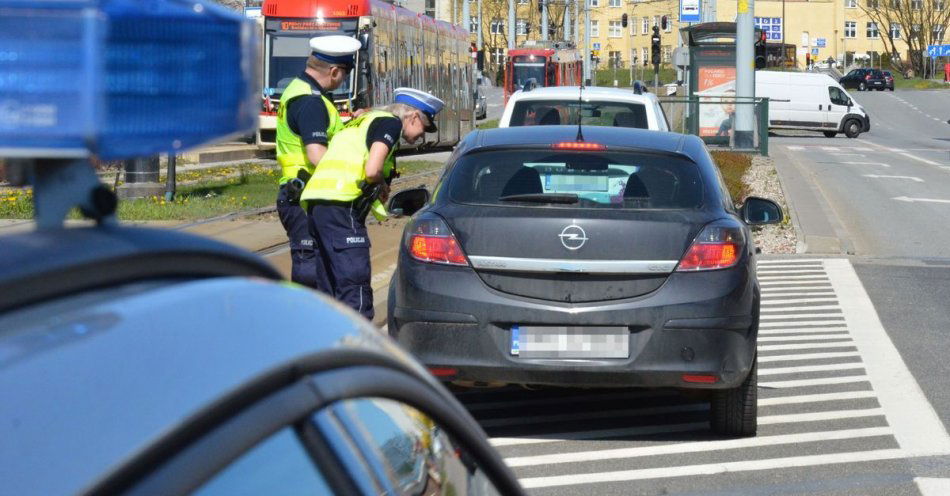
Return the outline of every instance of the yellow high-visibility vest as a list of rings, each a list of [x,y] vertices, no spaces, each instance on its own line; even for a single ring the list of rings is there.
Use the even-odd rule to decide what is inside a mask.
[[[292,131],[287,120],[287,107],[293,99],[303,96],[319,94],[309,83],[302,79],[296,77],[282,93],[277,114],[276,137],[276,158],[282,169],[282,174],[278,184],[282,184],[297,177],[298,171],[302,169],[311,175],[314,171],[314,166],[307,157],[304,144],[301,137]],[[330,141],[336,133],[343,129],[343,123],[332,101],[324,96],[320,95],[327,109],[329,120],[327,131],[327,140]]]

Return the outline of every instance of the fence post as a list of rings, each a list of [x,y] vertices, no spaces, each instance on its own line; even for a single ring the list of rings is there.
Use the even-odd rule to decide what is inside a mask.
[[[769,127],[769,98],[761,98],[759,105],[760,105],[759,133],[760,139],[760,151],[761,155],[766,157],[769,156],[769,149],[768,145],[769,139],[769,135],[768,131]]]

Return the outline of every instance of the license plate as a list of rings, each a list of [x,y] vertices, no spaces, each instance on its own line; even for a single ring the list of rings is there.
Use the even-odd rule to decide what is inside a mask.
[[[511,327],[511,355],[527,358],[629,358],[630,334],[626,327],[549,326],[516,326]]]

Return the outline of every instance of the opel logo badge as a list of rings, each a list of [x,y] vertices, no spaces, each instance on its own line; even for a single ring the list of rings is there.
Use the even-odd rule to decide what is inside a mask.
[[[588,239],[584,230],[579,225],[573,224],[564,228],[559,235],[562,245],[569,250],[577,250],[584,246],[584,245]]]

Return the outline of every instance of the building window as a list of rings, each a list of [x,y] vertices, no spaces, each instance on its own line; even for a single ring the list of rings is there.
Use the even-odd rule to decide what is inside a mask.
[[[879,38],[879,30],[876,22],[867,22],[867,38],[871,39],[875,39]]]
[[[665,32],[671,32],[672,30],[672,23],[673,25],[671,18],[668,18],[666,27]]]
[[[936,0],[934,3],[935,7],[934,7],[936,11],[943,11],[945,7],[945,1],[943,0]]]
[[[591,37],[599,37],[599,21],[595,20],[591,20]]]
[[[649,32],[649,17],[643,17],[642,20],[642,34],[648,34]]]
[[[425,0],[425,14],[426,16],[434,18],[435,16],[436,4],[436,0]]]
[[[654,16],[653,19],[653,26],[659,26],[660,24],[660,16]]]
[[[646,66],[649,62],[649,48],[647,47],[643,47],[642,50],[642,56],[641,61],[644,66]]]
[[[890,25],[890,36],[894,39],[900,39],[901,37],[901,25],[898,23],[893,23],[893,21]]]
[[[589,0],[590,4],[590,7],[599,7],[599,0]]]
[[[531,0],[517,0],[517,3],[520,5],[525,5],[529,4],[529,1]]]
[[[622,67],[621,56],[621,51],[609,51],[609,63],[611,68],[617,68]]]
[[[896,10],[900,8],[900,0],[890,0],[890,8]]]
[[[867,0],[867,4],[868,8],[874,10],[879,8],[879,0]]]
[[[527,19],[516,19],[516,35],[522,36],[526,36],[528,34],[527,23]]]
[[[491,62],[496,65],[502,65],[505,60],[505,48],[496,48],[491,51]]]
[[[935,41],[939,42],[943,42],[946,26],[934,26],[933,31],[933,37]]]
[[[669,45],[662,45],[662,61],[665,65],[671,63],[672,51],[672,47]]]
[[[638,18],[634,17],[629,19],[630,35],[635,37],[638,33],[637,28],[637,19]]]
[[[913,10],[922,10],[923,0],[911,0],[911,6]]]
[[[621,0],[609,0],[609,1],[608,5],[611,7],[621,7]]]
[[[491,21],[490,30],[491,34],[499,35],[504,33],[505,29],[505,24],[503,20],[496,18]]]
[[[856,21],[845,21],[844,34],[845,38],[856,38]]]
[[[617,38],[621,37],[622,33],[622,28],[621,21],[609,21],[608,33],[608,37]]]
[[[919,24],[914,24],[911,26],[910,35],[912,37],[914,37],[920,34],[921,30],[921,25]]]
[[[845,0],[845,7],[848,8],[857,8],[857,0]]]

